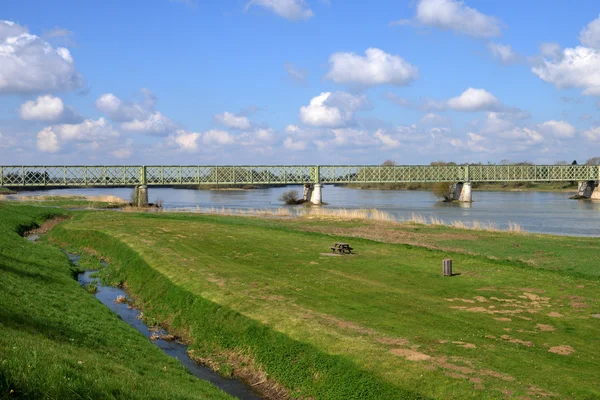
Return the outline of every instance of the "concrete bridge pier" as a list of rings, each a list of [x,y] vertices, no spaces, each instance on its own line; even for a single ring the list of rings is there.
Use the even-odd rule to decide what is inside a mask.
[[[579,199],[589,199],[600,200],[600,187],[598,181],[579,181],[578,184],[578,190],[577,194],[572,198]]]
[[[466,203],[472,203],[472,182],[460,182],[453,185],[453,200]]]
[[[304,186],[303,198],[304,202],[308,202],[312,200],[311,199],[313,191],[313,187],[311,184],[305,183]]]
[[[321,205],[322,203],[322,187],[323,185],[319,183],[315,183],[312,192],[310,199],[310,202],[314,205]]]
[[[137,202],[136,206],[139,207],[147,207],[149,203],[148,198],[148,190],[146,185],[141,185],[136,187],[136,202]]]

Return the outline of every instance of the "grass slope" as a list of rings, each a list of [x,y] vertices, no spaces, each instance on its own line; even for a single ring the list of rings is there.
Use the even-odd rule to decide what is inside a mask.
[[[113,279],[124,280],[145,306],[144,311],[192,337],[195,350],[204,358],[216,358],[222,352],[254,359],[259,367],[299,395],[321,398],[402,398],[416,393],[435,398],[509,398],[521,396],[575,398],[600,398],[597,330],[600,320],[591,316],[600,312],[598,269],[587,258],[598,248],[598,239],[464,231],[449,228],[391,224],[381,231],[369,222],[283,221],[205,215],[90,213],[82,213],[50,234],[54,240],[95,249],[110,257],[114,265]],[[359,254],[348,257],[321,256],[334,241],[350,241]],[[447,278],[440,277],[441,259],[451,256],[459,276]],[[220,362],[232,361],[225,356]]]
[[[226,399],[231,398],[207,383],[194,378],[175,360],[165,355],[144,337],[121,320],[81,287],[74,278],[72,268],[66,256],[58,249],[41,243],[31,244],[19,234],[52,216],[67,214],[61,210],[0,203],[0,325],[0,398],[97,399],[121,398]]]

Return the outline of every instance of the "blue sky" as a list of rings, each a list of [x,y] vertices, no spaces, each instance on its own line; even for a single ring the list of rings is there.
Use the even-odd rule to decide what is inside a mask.
[[[544,1],[422,0],[400,1],[317,0],[59,1],[3,1],[0,11],[0,61],[0,164],[241,164],[380,163],[389,158],[405,164],[424,164],[436,160],[497,162],[504,160],[550,163],[600,156],[600,16],[600,6],[595,1]]]

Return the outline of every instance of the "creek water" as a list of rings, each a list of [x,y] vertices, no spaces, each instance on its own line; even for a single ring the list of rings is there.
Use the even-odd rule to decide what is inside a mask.
[[[207,381],[229,394],[242,400],[258,400],[262,398],[249,386],[238,380],[226,378],[218,374],[209,368],[198,364],[191,359],[187,354],[187,345],[174,341],[169,341],[159,339],[151,341],[165,353],[170,356],[177,359],[189,372],[198,378]],[[140,311],[134,308],[130,308],[127,303],[119,303],[115,302],[118,296],[124,296],[128,298],[125,292],[120,288],[102,285],[97,278],[91,276],[96,271],[86,271],[78,275],[78,281],[83,286],[92,283],[97,286],[97,292],[95,295],[103,304],[116,314],[124,321],[148,338],[154,333],[160,335],[167,332],[159,330],[150,330],[148,326],[144,324],[140,317]],[[79,259],[79,255],[67,254],[72,263],[77,264]]]
[[[447,222],[460,221],[469,223],[474,221],[495,223],[500,229],[506,229],[511,222],[519,224],[524,230],[530,232],[584,236],[600,236],[600,202],[568,199],[574,193],[562,192],[527,192],[477,191],[473,192],[473,204],[440,203],[431,192],[420,191],[364,190],[326,185],[323,189],[323,200],[329,204],[324,207],[333,208],[358,209],[365,208],[382,210],[404,220],[416,213],[427,218],[434,217]],[[301,194],[302,186],[272,188],[249,190],[204,190],[161,188],[149,188],[149,202],[163,201],[165,209],[182,208],[193,208],[259,209],[285,207],[279,199],[282,193],[289,190],[296,190]],[[22,192],[17,195],[113,195],[126,199],[130,199],[132,188],[87,188],[85,189],[55,189],[44,191]]]

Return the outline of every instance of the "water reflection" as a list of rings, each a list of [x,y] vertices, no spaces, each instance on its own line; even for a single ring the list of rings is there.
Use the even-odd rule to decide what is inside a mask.
[[[458,220],[469,223],[473,221],[492,222],[504,230],[511,222],[520,224],[526,231],[533,232],[569,235],[600,236],[600,203],[587,200],[572,200],[567,198],[574,193],[562,192],[473,192],[473,204],[440,203],[431,192],[418,191],[361,190],[326,185],[323,192],[323,200],[328,203],[328,208],[376,208],[390,213],[400,218],[409,218],[414,214],[420,214],[428,219],[432,217],[446,221]],[[301,194],[302,186],[249,190],[197,190],[162,188],[149,188],[150,201],[162,200],[166,208],[179,208],[183,207],[253,209],[283,207],[282,203],[279,199],[282,193],[288,190],[296,190]],[[114,195],[129,200],[131,193],[131,188],[92,188],[88,189],[57,189],[41,192],[23,192],[24,195],[61,194]]]

